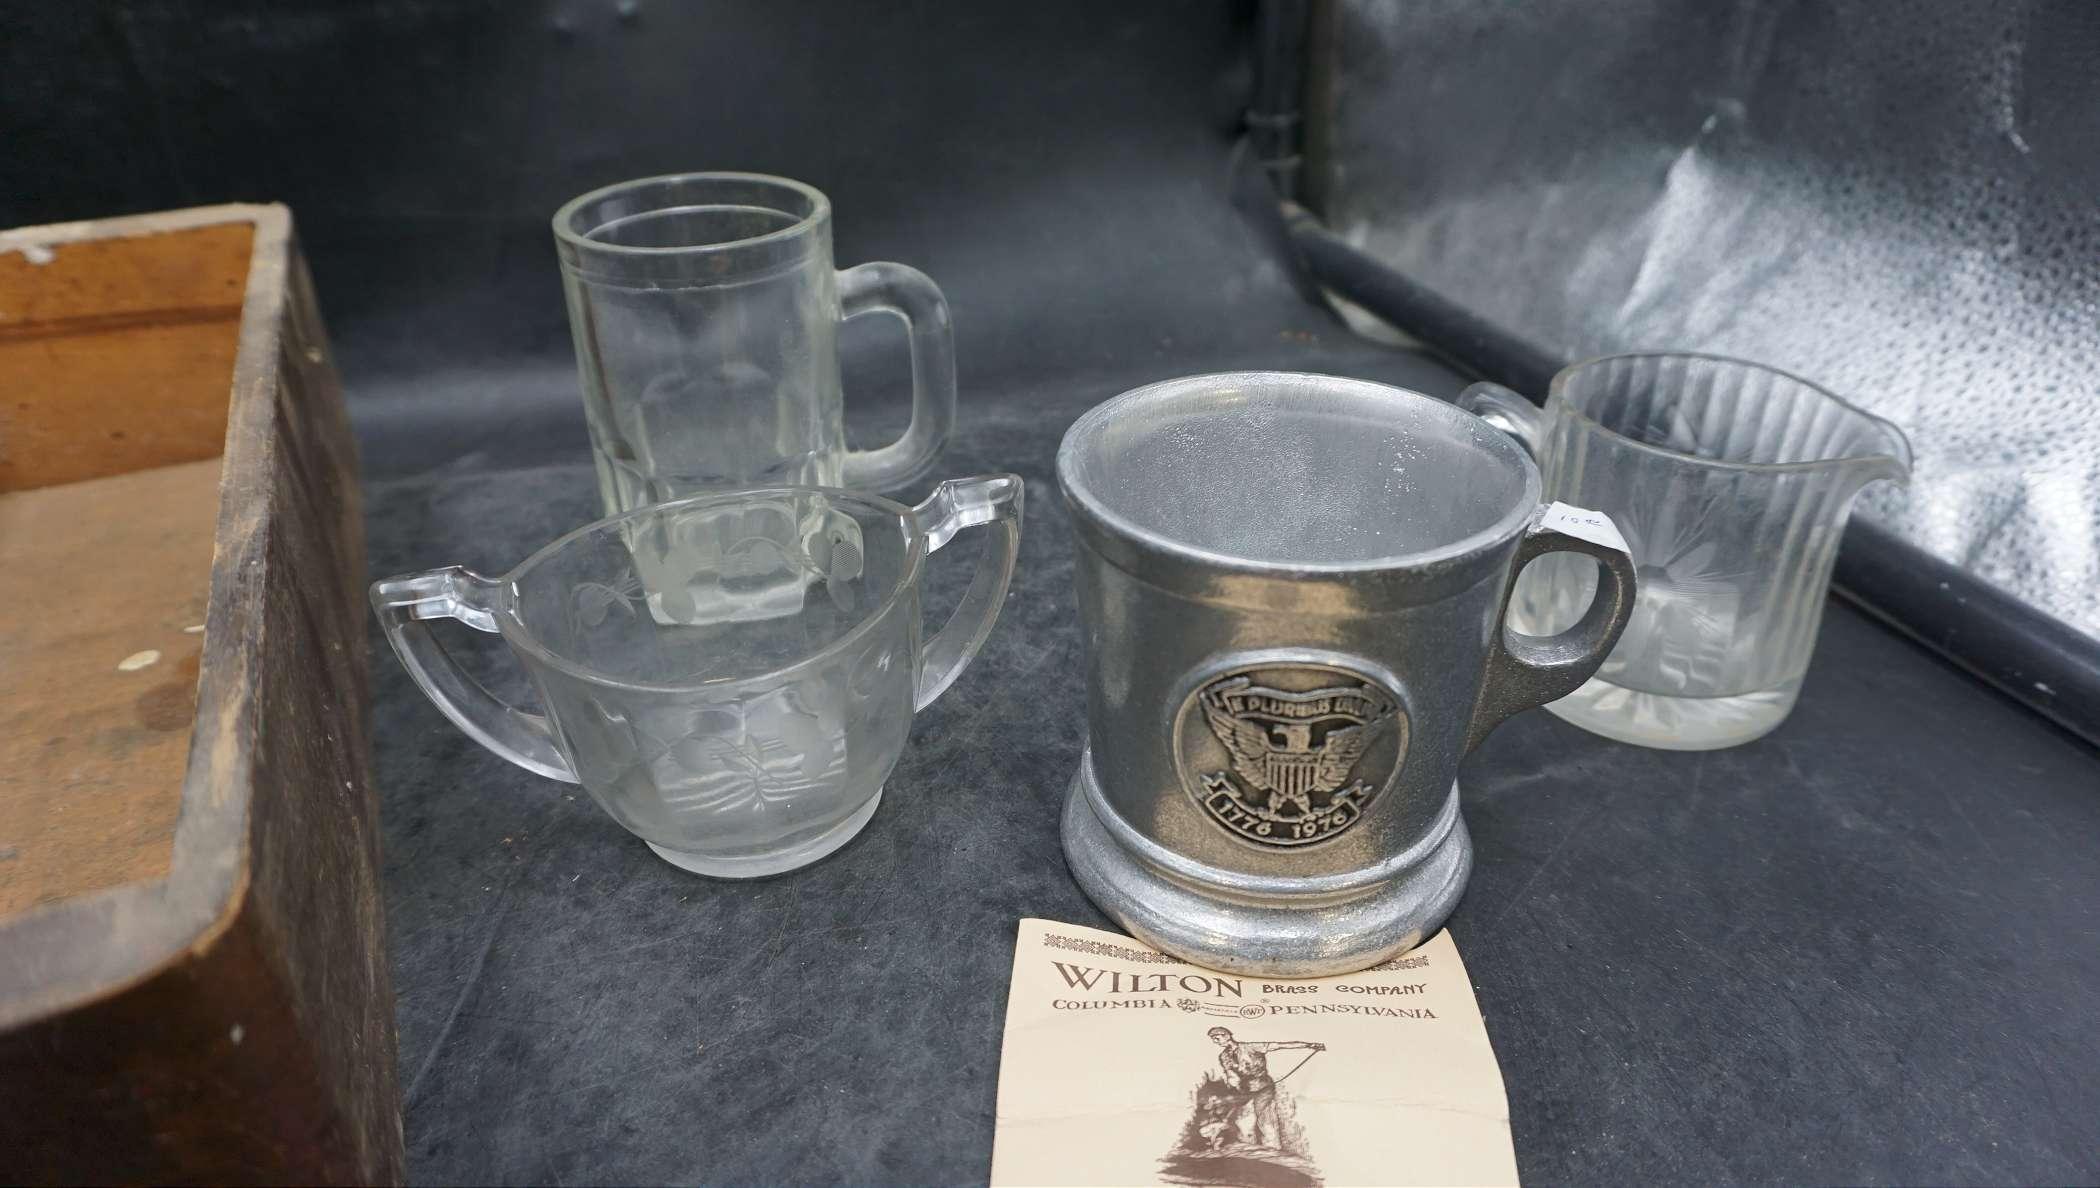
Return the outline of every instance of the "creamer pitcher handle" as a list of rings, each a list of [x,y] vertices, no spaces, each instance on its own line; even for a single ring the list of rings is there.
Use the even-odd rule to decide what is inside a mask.
[[[1554,502],[1538,509],[1518,546],[1505,584],[1496,618],[1497,632],[1465,745],[1468,751],[1510,715],[1569,695],[1595,674],[1621,636],[1635,607],[1636,570],[1622,535],[1605,514]],[[1554,552],[1580,553],[1596,559],[1599,571],[1598,588],[1590,607],[1573,627],[1553,636],[1539,637],[1517,633],[1505,623],[1509,602],[1524,568],[1535,558]]]
[[[457,566],[380,580],[370,587],[371,601],[391,646],[418,686],[455,725],[498,755],[538,774],[573,783],[579,780],[556,744],[554,732],[545,717],[522,710],[498,698],[454,660],[430,630],[428,620],[451,617],[481,631],[496,632],[492,596],[501,583]]]
[[[1456,402],[1459,407],[1478,416],[1517,441],[1536,459],[1541,447],[1542,411],[1511,388],[1491,382],[1479,382],[1466,387]]]
[[[881,449],[848,452],[844,461],[844,486],[880,491],[900,487],[922,476],[935,461],[951,430],[956,404],[956,373],[952,324],[947,303],[935,282],[918,270],[897,263],[874,262],[843,270],[838,275],[842,316],[848,319],[872,312],[887,312],[902,318],[908,329],[913,388],[913,418],[901,439]]]
[[[911,512],[928,536],[929,553],[941,548],[963,529],[986,524],[993,530],[969,588],[946,624],[924,644],[914,709],[922,709],[936,699],[954,682],[982,646],[998,616],[1017,560],[1023,509],[1023,483],[1018,475],[1004,474],[945,481]]]

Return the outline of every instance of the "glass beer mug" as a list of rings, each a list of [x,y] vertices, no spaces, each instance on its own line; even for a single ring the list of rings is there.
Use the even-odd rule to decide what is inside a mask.
[[[924,476],[948,434],[956,403],[951,321],[941,291],[922,272],[894,263],[867,263],[840,272],[833,269],[830,203],[821,192],[797,181],[757,174],[716,172],[665,176],[624,182],[582,195],[562,207],[553,221],[604,508],[609,515],[710,490],[784,484],[891,490]],[[898,442],[869,452],[846,449],[836,340],[838,321],[874,311],[895,314],[908,325],[915,399],[910,427]]]

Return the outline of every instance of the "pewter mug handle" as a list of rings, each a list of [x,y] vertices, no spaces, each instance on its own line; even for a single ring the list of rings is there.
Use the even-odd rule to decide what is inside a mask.
[[[1516,550],[1495,614],[1496,636],[1464,748],[1469,751],[1501,722],[1516,713],[1568,695],[1593,676],[1619,640],[1635,607],[1636,569],[1622,537],[1607,515],[1555,502],[1537,509]],[[1505,619],[1519,576],[1533,559],[1554,552],[1580,553],[1596,560],[1599,571],[1598,590],[1589,608],[1572,628],[1547,638],[1514,632]]]
[[[837,273],[842,319],[850,319],[869,313],[884,312],[898,316],[907,326],[913,390],[913,413],[905,433],[899,440],[879,449],[850,451],[844,458],[844,486],[872,490],[891,490],[914,481],[930,469],[951,431],[956,405],[956,374],[952,325],[947,303],[935,282],[922,272],[902,264],[873,261]]]

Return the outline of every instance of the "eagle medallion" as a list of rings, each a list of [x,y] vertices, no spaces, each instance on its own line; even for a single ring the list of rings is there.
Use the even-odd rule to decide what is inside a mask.
[[[1184,782],[1207,816],[1241,839],[1263,846],[1300,847],[1332,839],[1362,818],[1370,802],[1390,783],[1407,749],[1408,721],[1396,697],[1367,676],[1331,665],[1261,665],[1231,670],[1199,687],[1183,710],[1179,744]],[[1200,712],[1202,724],[1187,721]]]

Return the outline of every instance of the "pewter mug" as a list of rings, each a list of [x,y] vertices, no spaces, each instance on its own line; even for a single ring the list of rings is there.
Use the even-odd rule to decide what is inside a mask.
[[[1623,629],[1633,604],[1634,568],[1608,518],[1563,505],[1540,506],[1540,473],[1525,451],[1480,419],[1431,397],[1365,381],[1283,373],[1237,373],[1175,379],[1126,393],[1081,416],[1063,439],[1057,473],[1081,543],[1076,575],[1087,649],[1088,738],[1062,819],[1067,858],[1079,883],[1105,912],[1143,941],[1202,965],[1251,975],[1318,976],[1366,968],[1431,936],[1461,895],[1472,861],[1455,779],[1460,758],[1507,716],[1566,694],[1592,675]],[[1595,600],[1567,631],[1545,638],[1517,635],[1503,623],[1513,579],[1531,559],[1561,551],[1592,557],[1602,577]]]

